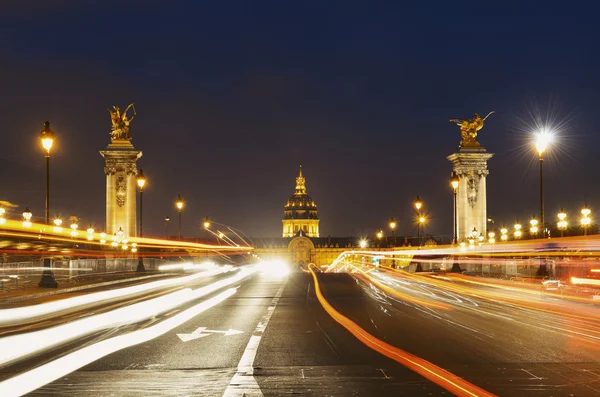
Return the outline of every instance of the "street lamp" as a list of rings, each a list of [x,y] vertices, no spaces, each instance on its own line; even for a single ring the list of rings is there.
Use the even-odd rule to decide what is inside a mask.
[[[70,226],[72,230],[71,233],[70,233],[73,238],[77,237],[78,233],[77,231],[78,227],[78,223],[77,225],[76,220],[73,220]]]
[[[138,173],[136,181],[138,186],[140,190],[140,226],[139,237],[143,237],[143,189],[147,181],[147,180],[143,173],[141,168]],[[138,263],[136,271],[139,272],[145,272],[145,269],[142,256],[138,254]],[[132,245],[132,252],[136,253],[138,250],[137,245],[135,246]],[[141,252],[141,246],[140,248],[140,254]]]
[[[536,235],[538,232],[538,220],[533,217],[532,218],[530,221],[530,234],[532,235]]]
[[[390,219],[389,226],[392,232],[394,248],[396,245],[396,237],[395,230],[397,225],[396,222],[392,216]]]
[[[521,224],[517,222],[514,226],[514,236],[517,240],[518,239],[522,236],[522,232],[521,230],[522,226]]]
[[[55,134],[50,128],[50,122],[46,121],[44,124],[44,129],[41,131],[40,136],[41,144],[45,151],[46,169],[46,192],[45,215],[45,223],[50,225],[50,151],[53,145],[55,138]],[[41,280],[38,284],[39,287],[50,288],[57,288],[57,283],[52,272],[52,262],[51,258],[44,258],[44,269]],[[30,227],[31,223],[30,220],[31,216],[22,224],[26,225],[26,222]],[[25,212],[31,214],[31,213],[27,208]],[[25,213],[23,215],[25,219]]]
[[[381,231],[378,231],[376,235],[378,239],[382,239],[383,237],[383,231],[379,230]]]
[[[548,146],[553,140],[552,134],[546,128],[542,128],[540,131],[535,134],[535,148],[538,153],[539,157],[540,188],[540,226],[542,230],[542,237],[546,237],[545,229],[544,216],[544,208],[543,185],[543,155],[546,150]]]
[[[137,176],[137,184],[140,190],[140,226],[139,237],[143,237],[143,189],[145,185],[147,180],[143,173],[143,169],[140,169]]]
[[[360,247],[361,248],[363,249],[367,247],[367,243],[366,239],[361,239],[359,243]]]
[[[584,229],[584,236],[587,235],[587,229],[591,223],[591,219],[590,217],[591,211],[586,204],[583,209],[581,211],[582,216],[581,220],[581,224]]]
[[[418,241],[418,245],[420,248],[421,244],[420,233],[421,225],[424,221],[424,219],[421,215],[421,211],[420,211],[423,205],[422,201],[421,201],[419,196],[417,196],[414,205],[417,212],[418,222],[417,221]]]
[[[50,173],[49,169],[50,165],[50,151],[53,145],[55,138],[55,134],[50,128],[50,122],[46,121],[44,124],[44,128],[40,134],[40,138],[42,145],[46,152],[45,156],[46,162],[46,194],[45,217],[45,223],[50,225]]]
[[[494,244],[496,242],[495,237],[495,232],[491,231],[488,234],[488,241],[490,244]]]
[[[561,208],[559,213],[557,214],[558,218],[557,227],[561,232],[561,237],[564,237],[564,232],[566,229],[568,225],[568,223],[566,219],[567,215],[562,208]]]
[[[453,244],[457,244],[458,240],[458,234],[457,211],[457,192],[459,185],[460,180],[455,170],[452,175],[450,183],[453,189],[454,205],[453,229],[454,235],[453,240]]]
[[[211,225],[210,221],[208,217],[206,217],[203,223],[203,227],[206,229],[208,229],[212,226]]]
[[[184,203],[180,195],[179,194],[175,203],[176,207],[178,211],[178,216],[179,236],[179,240],[183,239],[182,238],[181,225],[181,213],[184,206]]]
[[[63,230],[61,226],[62,222],[62,220],[57,216],[54,220],[54,226],[53,230],[55,233],[59,233]]]
[[[165,219],[166,236],[167,241],[169,239],[168,228],[168,224],[170,220],[170,217],[166,216]]]
[[[500,230],[501,234],[501,241],[507,241],[508,239],[508,229],[506,227],[502,227]]]
[[[31,227],[32,225],[31,221],[30,221],[32,217],[32,214],[28,207],[26,207],[26,208],[22,215],[24,219],[23,224],[24,227]]]

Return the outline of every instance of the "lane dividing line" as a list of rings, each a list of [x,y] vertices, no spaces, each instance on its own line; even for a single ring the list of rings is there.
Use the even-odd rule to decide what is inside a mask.
[[[337,322],[345,328],[366,346],[399,363],[419,374],[443,388],[456,395],[464,397],[495,397],[495,395],[437,366],[432,363],[389,344],[381,340],[370,334],[360,327],[355,323],[334,309],[332,305],[326,300],[321,291],[318,279],[312,268],[310,270],[313,277],[317,298],[326,312]]]
[[[262,317],[249,341],[239,362],[236,374],[234,374],[225,391],[222,397],[263,397],[263,394],[254,376],[254,362],[262,336],[275,309],[287,283],[287,279],[279,289],[267,309],[267,313]]]

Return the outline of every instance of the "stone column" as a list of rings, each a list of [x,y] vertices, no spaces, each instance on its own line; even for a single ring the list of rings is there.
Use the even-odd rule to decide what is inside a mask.
[[[142,156],[142,152],[134,148],[130,141],[119,140],[115,140],[104,150],[99,151],[106,161],[104,170],[106,177],[106,221],[105,230],[108,236],[111,236],[121,228],[125,236],[134,237],[137,235],[136,206],[136,188],[137,184],[136,179],[137,172],[136,161]]]
[[[481,145],[475,146],[465,146],[460,148],[458,152],[447,157],[448,160],[452,162],[454,171],[459,176],[459,185],[457,193],[457,223],[458,233],[457,238],[459,243],[469,238],[474,228],[487,238],[487,211],[486,188],[486,178],[489,172],[487,168],[487,162],[494,154],[488,152]]]

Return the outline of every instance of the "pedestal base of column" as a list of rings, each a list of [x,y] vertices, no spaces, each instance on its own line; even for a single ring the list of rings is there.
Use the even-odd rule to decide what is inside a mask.
[[[44,269],[41,280],[38,284],[38,287],[45,288],[57,288],[58,284],[55,279],[51,268],[52,266],[52,261],[49,257],[44,260]]]

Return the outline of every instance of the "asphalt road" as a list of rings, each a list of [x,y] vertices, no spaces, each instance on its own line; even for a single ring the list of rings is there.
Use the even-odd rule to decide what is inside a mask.
[[[295,273],[285,278],[257,275],[240,282],[236,293],[212,308],[153,340],[118,351],[94,362],[31,393],[36,396],[83,395],[110,396],[187,395],[210,396],[415,396],[450,395],[444,389],[366,346],[333,320],[316,299],[311,275],[303,273]],[[398,282],[394,287],[408,295],[446,304],[446,309],[428,307],[392,296],[347,274],[320,274],[319,279],[324,296],[337,310],[379,339],[431,362],[492,393],[503,396],[600,396],[600,320],[587,315],[592,308],[584,304],[560,301],[543,303],[570,310],[571,316],[488,298],[480,286],[481,296],[462,294],[416,282]]]

